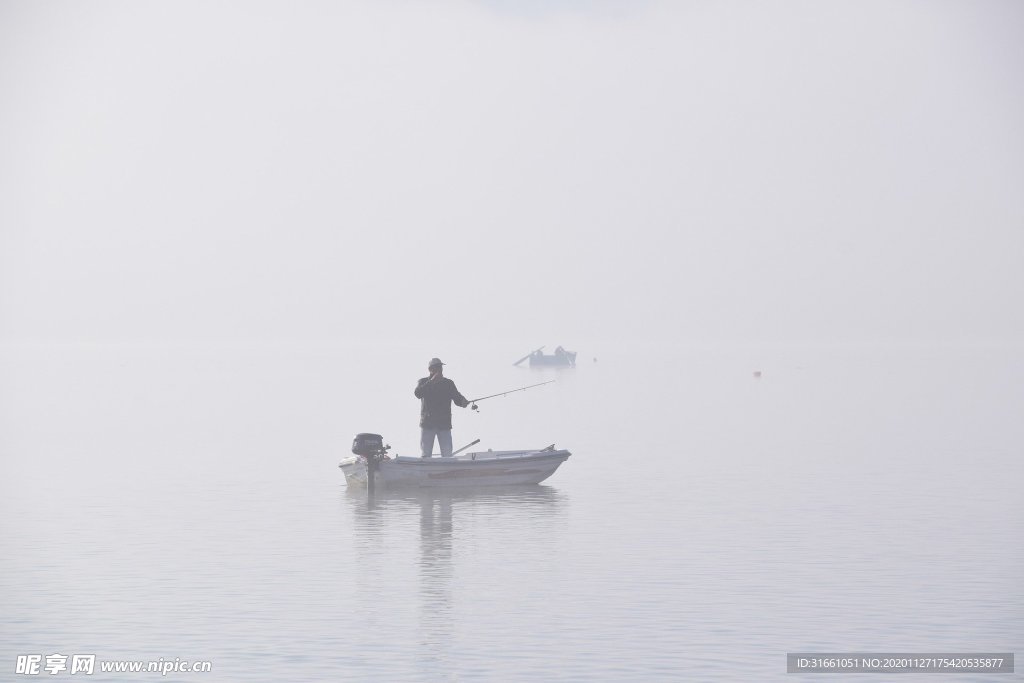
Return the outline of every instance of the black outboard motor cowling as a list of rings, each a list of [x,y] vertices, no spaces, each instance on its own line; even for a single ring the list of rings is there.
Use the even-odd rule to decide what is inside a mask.
[[[374,456],[383,454],[385,449],[382,435],[370,433],[361,433],[356,435],[353,441],[352,450],[354,454],[366,457]]]

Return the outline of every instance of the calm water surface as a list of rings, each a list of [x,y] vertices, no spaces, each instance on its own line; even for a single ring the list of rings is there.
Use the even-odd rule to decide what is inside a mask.
[[[210,660],[212,673],[93,675],[90,680],[274,681],[337,680],[813,680],[785,673],[786,651],[1024,651],[1024,496],[1024,353],[1019,349],[803,349],[687,351],[656,347],[581,352],[580,368],[559,372],[510,367],[519,350],[100,347],[11,348],[0,357],[0,550],[0,680],[12,680],[17,654],[92,653],[100,660]],[[456,410],[455,445],[481,438],[481,448],[566,447],[575,455],[542,486],[425,494],[348,491],[337,465],[357,431],[379,431],[399,454],[416,453],[418,404],[411,392],[427,358],[437,353],[449,363],[447,373],[470,398],[555,377],[556,384],[480,403],[480,415]],[[942,681],[994,678],[944,675]],[[47,680],[77,680],[65,672]]]

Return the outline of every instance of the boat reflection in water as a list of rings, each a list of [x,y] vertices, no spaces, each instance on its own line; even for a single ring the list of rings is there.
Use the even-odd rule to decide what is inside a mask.
[[[407,567],[415,567],[418,581],[418,614],[412,618],[419,624],[415,634],[421,645],[418,664],[422,671],[435,671],[441,678],[449,674],[453,650],[460,641],[456,630],[464,631],[480,599],[493,599],[494,572],[516,572],[517,560],[534,552],[543,552],[561,536],[569,496],[555,488],[539,485],[446,489],[382,490],[368,496],[366,489],[346,487],[345,497],[354,512],[357,563],[366,573],[367,587],[380,580],[379,570],[391,575],[396,571],[392,563],[407,555]],[[377,609],[401,610],[410,608],[397,597],[379,596],[374,602]],[[418,553],[406,555],[405,548],[413,551],[410,535],[419,531]],[[404,589],[393,591],[410,597]],[[383,620],[377,613],[371,620]]]

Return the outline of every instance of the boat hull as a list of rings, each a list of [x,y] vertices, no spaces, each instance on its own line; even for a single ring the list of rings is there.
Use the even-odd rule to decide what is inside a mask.
[[[550,450],[528,451],[491,451],[462,455],[450,458],[424,458],[398,457],[384,460],[379,463],[375,479],[375,486],[389,488],[447,488],[537,484],[550,477],[571,454],[568,450]],[[349,486],[366,487],[366,460],[360,456],[343,459],[339,465],[343,471]]]
[[[571,367],[575,366],[576,352],[567,352],[563,355],[532,355],[529,359],[529,365],[532,367]]]

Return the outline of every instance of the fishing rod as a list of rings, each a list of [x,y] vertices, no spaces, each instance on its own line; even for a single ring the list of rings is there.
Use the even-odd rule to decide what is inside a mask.
[[[473,410],[478,410],[476,403],[479,401],[499,396],[504,396],[510,393],[521,391],[546,384],[552,383],[556,380],[548,380],[550,381],[543,382],[514,389],[475,399],[470,400],[471,408]]]

